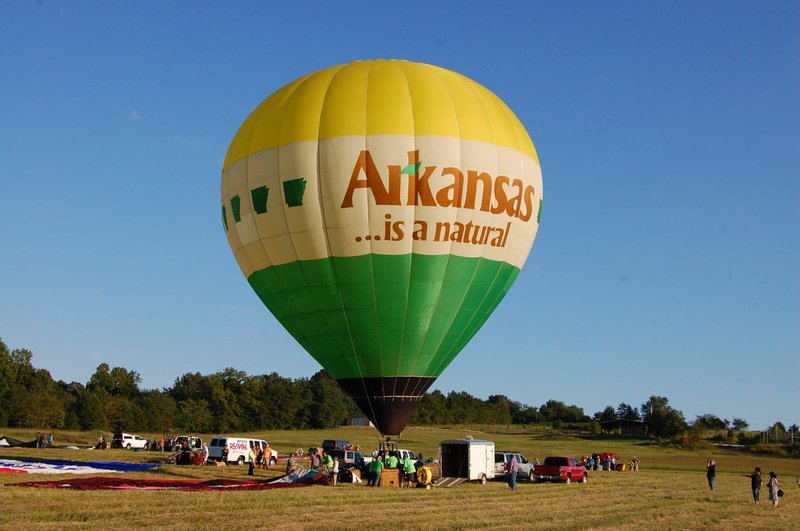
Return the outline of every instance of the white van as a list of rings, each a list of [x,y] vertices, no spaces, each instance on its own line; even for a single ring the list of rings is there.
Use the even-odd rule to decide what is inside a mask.
[[[248,460],[248,455],[251,448],[268,448],[268,443],[262,440],[231,436],[224,436],[222,437],[216,437],[211,440],[209,447],[209,459],[217,461],[225,461],[229,463],[236,463],[243,466]],[[268,457],[268,463],[271,467],[277,463],[278,453],[270,447],[270,454]]]

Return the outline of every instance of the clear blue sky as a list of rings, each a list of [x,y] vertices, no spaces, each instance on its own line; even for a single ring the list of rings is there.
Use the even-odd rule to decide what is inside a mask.
[[[624,402],[639,406],[652,394],[663,395],[690,420],[702,413],[744,418],[755,428],[800,420],[800,2],[781,2],[189,2],[73,2],[42,0],[4,2],[0,8],[0,247],[0,337],[12,348],[31,348],[34,365],[48,369],[54,378],[85,383],[100,362],[139,371],[145,388],[167,387],[183,372],[212,373],[231,366],[255,375],[274,371],[289,377],[311,376],[319,368],[258,301],[238,269],[224,235],[219,215],[221,167],[228,145],[241,122],[267,95],[303,74],[358,59],[399,58],[430,63],[463,73],[497,93],[516,113],[530,133],[541,157],[546,201],[542,222],[532,254],[513,289],[485,326],[437,382],[441,391],[464,390],[482,398],[498,393],[533,406],[553,398],[594,411]]]

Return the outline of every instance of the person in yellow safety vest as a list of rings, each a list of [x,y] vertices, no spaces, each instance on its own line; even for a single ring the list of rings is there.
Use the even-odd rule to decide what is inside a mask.
[[[254,469],[255,465],[256,455],[255,451],[253,447],[251,447],[248,453],[248,462],[249,466],[248,475],[253,476],[254,474]]]
[[[398,459],[396,455],[392,454],[386,458],[386,462],[385,464],[386,468],[394,469],[398,467]]]
[[[412,488],[412,483],[415,477],[416,472],[416,468],[414,462],[408,457],[407,457],[401,461],[401,462],[405,476],[405,479],[408,483],[408,488]],[[400,487],[402,488],[403,484],[403,479],[401,479],[401,483]]]

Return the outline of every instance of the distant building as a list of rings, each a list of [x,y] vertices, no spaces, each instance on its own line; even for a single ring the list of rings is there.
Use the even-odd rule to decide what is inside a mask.
[[[646,427],[644,421],[639,420],[621,419],[605,421],[600,423],[602,432],[606,434],[614,434],[626,436],[646,436]]]
[[[370,427],[374,427],[373,423],[364,415],[352,415],[346,418],[345,425],[350,426]]]

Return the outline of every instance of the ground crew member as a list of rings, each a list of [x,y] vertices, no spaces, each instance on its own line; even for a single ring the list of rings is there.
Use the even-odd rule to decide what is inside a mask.
[[[416,472],[416,468],[414,462],[409,458],[411,457],[407,457],[401,461],[403,467],[403,471],[405,475],[405,479],[408,483],[408,488],[412,488],[412,482],[414,479]],[[402,489],[403,481],[401,478],[401,484],[400,486]]]
[[[249,466],[248,475],[250,476],[254,476],[254,471],[256,455],[255,451],[253,447],[251,447],[248,454],[248,462]]]
[[[333,469],[333,458],[325,451],[323,451],[322,466],[324,467],[323,470],[327,472]]]

